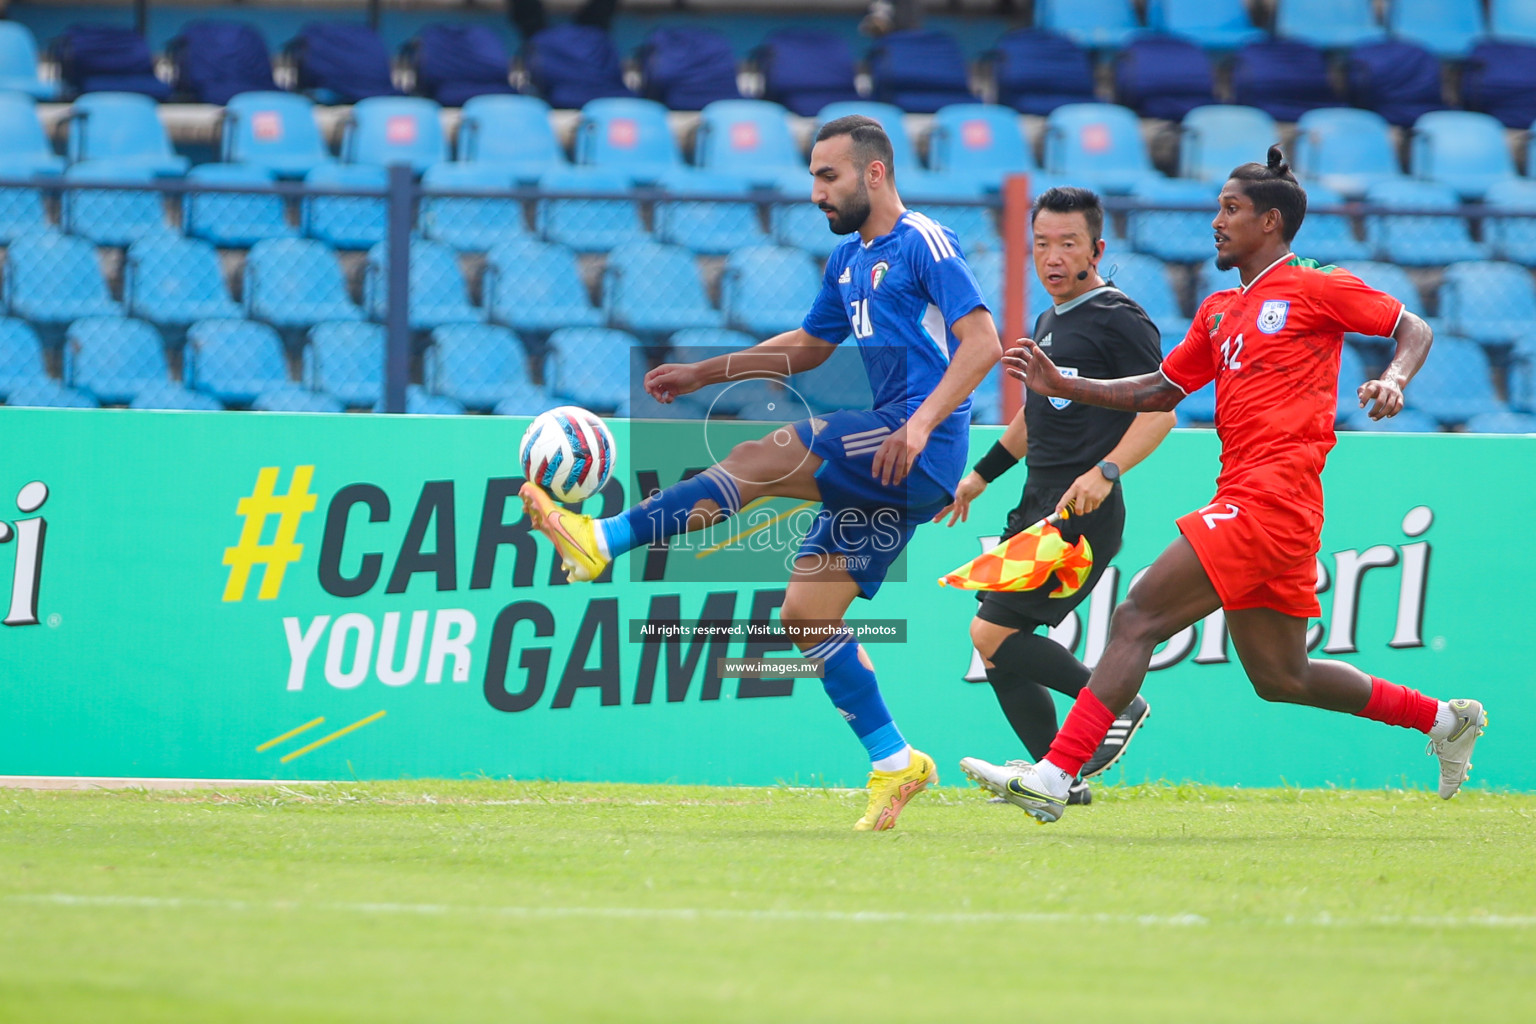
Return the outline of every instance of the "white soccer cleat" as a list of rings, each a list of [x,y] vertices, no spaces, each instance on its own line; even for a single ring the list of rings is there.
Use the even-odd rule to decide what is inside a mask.
[[[1023,761],[1011,761],[1004,765],[996,765],[977,758],[966,757],[961,760],[960,765],[964,774],[982,787],[1024,810],[1040,823],[1054,822],[1060,818],[1066,805],[1067,799],[1053,796],[1039,778],[1034,764]]]
[[[1478,738],[1483,734],[1487,723],[1487,715],[1479,700],[1457,699],[1448,703],[1456,719],[1452,732],[1443,740],[1430,740],[1427,752],[1436,755],[1440,764],[1439,796],[1444,799],[1452,798],[1469,775],[1472,767],[1471,755]]]

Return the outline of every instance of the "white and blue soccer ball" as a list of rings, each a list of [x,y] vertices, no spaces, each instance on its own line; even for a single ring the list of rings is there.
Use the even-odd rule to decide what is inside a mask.
[[[600,417],[580,407],[562,406],[542,413],[534,419],[525,432],[520,444],[520,461],[525,478],[542,487],[558,501],[568,503],[580,501],[601,489],[612,473],[616,450],[611,432]]]

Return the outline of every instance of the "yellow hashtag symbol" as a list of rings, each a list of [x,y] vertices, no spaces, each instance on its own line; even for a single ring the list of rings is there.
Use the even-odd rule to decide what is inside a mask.
[[[264,568],[257,600],[275,599],[279,595],[287,566],[300,559],[304,547],[294,541],[303,514],[315,509],[317,498],[309,490],[314,466],[296,466],[287,495],[275,494],[280,467],[260,468],[254,492],[239,501],[236,513],[244,519],[238,544],[225,550],[223,564],[231,567],[223,597],[223,602],[237,602],[243,600],[252,567],[259,564]],[[267,517],[278,516],[277,532],[271,544],[260,543]]]

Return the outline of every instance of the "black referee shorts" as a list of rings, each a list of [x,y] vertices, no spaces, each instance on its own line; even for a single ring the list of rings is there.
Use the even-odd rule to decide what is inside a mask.
[[[983,620],[1004,627],[1032,631],[1040,625],[1056,626],[1091,593],[1105,569],[1120,550],[1125,520],[1122,486],[1116,481],[1106,499],[1093,513],[1082,516],[1074,515],[1057,525],[1062,535],[1071,544],[1086,534],[1092,549],[1093,566],[1085,585],[1070,597],[1054,598],[1049,596],[1058,584],[1053,580],[1032,591],[1007,592],[979,591],[977,616]],[[1010,537],[1052,513],[1057,503],[1079,474],[1049,475],[1036,472],[1027,479],[1020,504],[1009,515],[1003,538]]]

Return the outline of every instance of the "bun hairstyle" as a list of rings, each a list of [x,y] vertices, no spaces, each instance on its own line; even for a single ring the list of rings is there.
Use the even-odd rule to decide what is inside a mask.
[[[1305,194],[1278,144],[1268,147],[1266,164],[1248,163],[1235,168],[1228,179],[1235,181],[1261,214],[1273,209],[1280,212],[1282,220],[1281,234],[1287,244],[1293,240],[1305,217],[1307,202]]]

